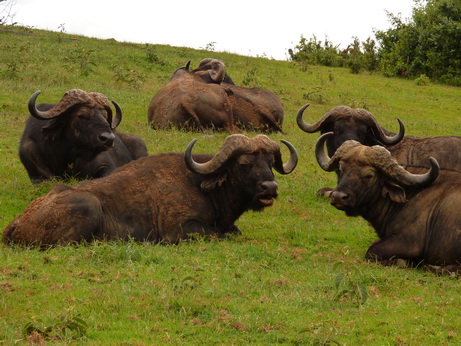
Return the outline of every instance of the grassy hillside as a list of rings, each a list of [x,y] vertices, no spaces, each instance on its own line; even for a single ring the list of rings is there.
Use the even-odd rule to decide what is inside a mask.
[[[457,135],[461,132],[460,89],[438,85],[418,86],[413,82],[366,74],[352,75],[348,70],[310,66],[306,68],[292,63],[177,47],[126,43],[16,27],[1,29],[0,37],[0,230],[4,227],[34,199],[46,193],[56,182],[33,186],[19,160],[17,150],[27,113],[27,102],[33,91],[42,90],[37,102],[57,102],[67,90],[74,88],[100,92],[119,103],[125,113],[119,131],[139,134],[145,141],[151,154],[172,151],[182,152],[193,137],[198,139],[195,152],[216,152],[227,133],[191,133],[176,131],[153,131],[147,125],[147,107],[155,92],[167,83],[172,72],[190,60],[195,68],[203,57],[212,57],[224,60],[229,74],[236,83],[270,89],[281,98],[286,114],[284,126],[286,133],[270,135],[274,140],[287,139],[299,150],[300,162],[293,174],[277,177],[280,195],[274,206],[261,213],[247,213],[236,223],[244,231],[241,236],[223,241],[198,240],[173,246],[130,243],[98,243],[86,246],[57,248],[44,251],[0,246],[0,340],[7,344],[20,340],[57,342],[61,340],[99,344],[157,344],[167,342],[178,344],[310,343],[319,344],[460,344],[460,317],[459,278],[435,276],[421,270],[385,267],[362,260],[367,248],[376,238],[373,230],[360,218],[349,218],[315,195],[317,188],[335,185],[335,175],[321,171],[315,161],[313,150],[318,134],[309,135],[296,128],[295,113],[306,102],[312,103],[304,118],[313,121],[338,104],[368,108],[388,130],[398,130],[396,116],[404,121],[408,134],[420,136]],[[338,288],[335,280],[345,275]]]

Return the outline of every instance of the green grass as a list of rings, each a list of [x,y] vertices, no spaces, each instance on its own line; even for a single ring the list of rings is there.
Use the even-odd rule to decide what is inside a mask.
[[[274,206],[260,213],[249,212],[236,222],[244,234],[224,241],[199,239],[174,246],[114,242],[55,248],[46,251],[0,246],[0,339],[5,345],[21,341],[56,343],[121,344],[285,344],[460,344],[460,317],[459,278],[436,276],[423,270],[381,266],[362,259],[368,247],[376,238],[374,231],[361,218],[349,218],[315,195],[318,188],[335,185],[335,176],[320,169],[316,163],[313,150],[318,134],[308,135],[297,128],[294,115],[304,103],[311,102],[304,118],[313,121],[335,106],[342,104],[369,109],[386,129],[397,130],[397,116],[404,121],[408,134],[420,136],[457,135],[461,132],[460,89],[438,85],[418,86],[413,82],[366,74],[352,75],[345,69],[310,66],[306,71],[294,63],[161,45],[149,46],[13,27],[12,32],[0,31],[0,223],[1,230],[34,199],[46,193],[56,182],[32,186],[19,160],[17,150],[27,113],[26,103],[33,92],[43,90],[37,102],[56,102],[69,89],[76,88],[103,93],[120,104],[125,113],[119,131],[139,134],[144,139],[151,154],[172,151],[183,152],[192,138],[199,138],[193,151],[214,153],[219,147],[227,133],[191,133],[179,131],[153,131],[147,125],[147,107],[155,92],[167,82],[173,70],[191,60],[194,68],[205,56],[224,60],[230,75],[238,85],[244,80],[273,91],[281,98],[286,114],[283,134],[270,135],[274,140],[287,139],[298,149],[300,160],[297,169],[288,176],[277,175],[280,195]],[[367,290],[368,298],[364,302],[357,298],[357,287]],[[335,280],[347,274],[337,289]]]

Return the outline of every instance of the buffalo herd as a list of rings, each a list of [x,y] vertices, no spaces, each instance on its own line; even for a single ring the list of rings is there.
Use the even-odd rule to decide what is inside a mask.
[[[283,133],[284,112],[280,99],[269,90],[237,86],[227,72],[224,63],[216,59],[203,59],[195,70],[190,68],[190,62],[174,71],[169,82],[154,95],[148,107],[148,125],[155,130],[174,128],[193,131],[223,130],[230,133],[215,154],[191,154],[196,141],[192,140],[183,152],[149,154],[143,140],[138,135],[121,133],[116,130],[122,119],[122,108],[102,94],[75,89],[69,90],[54,104],[36,103],[40,90],[33,94],[28,101],[29,114],[19,145],[19,157],[33,184],[56,178],[63,180],[73,178],[85,180],[74,186],[58,184],[45,195],[34,200],[3,231],[3,243],[44,248],[98,240],[128,240],[173,243],[198,235],[222,238],[241,232],[234,222],[248,210],[260,211],[272,205],[278,194],[278,186],[273,173],[290,174],[298,163],[297,151],[289,141],[280,140],[290,153],[283,160],[280,144],[267,137],[271,132]],[[458,209],[461,204],[461,137],[451,136],[423,138],[405,135],[405,125],[397,118],[398,131],[392,132],[382,127],[368,110],[343,106],[337,106],[310,124],[305,118],[306,104],[299,109],[295,119],[299,128],[306,133],[321,133],[315,148],[315,156],[321,169],[337,174],[337,186],[320,188],[319,193],[330,199],[331,205],[349,216],[361,216],[374,228],[379,239],[369,247],[364,258],[386,265],[404,262],[411,266],[425,265],[440,272],[461,273],[461,216]],[[245,129],[263,133],[251,138],[241,134]]]

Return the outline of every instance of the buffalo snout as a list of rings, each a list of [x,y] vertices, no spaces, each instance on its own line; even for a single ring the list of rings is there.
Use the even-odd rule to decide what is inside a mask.
[[[98,139],[103,146],[107,148],[112,147],[114,143],[115,137],[116,136],[112,133],[107,132],[99,134]]]
[[[273,194],[277,194],[277,189],[278,185],[277,182],[273,181],[264,181],[260,185],[263,191]]]
[[[344,209],[344,207],[353,207],[354,201],[353,203],[353,199],[350,194],[344,191],[338,190],[333,190],[330,195],[330,201],[333,206],[339,209]]]

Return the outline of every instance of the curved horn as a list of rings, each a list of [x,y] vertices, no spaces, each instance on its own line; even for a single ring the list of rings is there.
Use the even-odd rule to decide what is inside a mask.
[[[334,133],[332,132],[328,132],[322,135],[321,135],[317,141],[315,148],[315,153],[317,161],[320,167],[324,170],[330,172],[336,170],[338,167],[338,161],[336,160],[332,160],[326,153],[324,147],[325,143],[328,138],[329,137],[334,135]]]
[[[198,163],[193,160],[192,155],[192,149],[197,139],[191,141],[186,149],[184,156],[186,167],[193,172],[200,174],[211,174],[219,170],[223,164],[225,162],[232,156],[237,153],[244,152],[253,152],[256,148],[255,140],[251,140],[242,134],[235,134],[227,137],[219,150],[212,159],[204,163]]]
[[[76,105],[89,103],[93,102],[92,99],[88,93],[82,90],[78,89],[73,89],[66,92],[58,103],[56,104],[50,109],[46,111],[40,111],[36,108],[35,104],[37,96],[39,95],[41,91],[38,91],[33,94],[29,100],[28,107],[31,115],[40,120],[49,120],[55,118],[59,116],[70,108]]]
[[[290,157],[288,161],[286,163],[282,163],[281,156],[281,154],[278,158],[276,155],[276,160],[274,165],[274,169],[281,174],[288,174],[292,172],[295,168],[297,165],[298,161],[298,157],[297,152],[293,145],[289,142],[285,140],[282,139],[281,142],[285,144],[288,148],[290,153]]]
[[[304,121],[302,117],[303,117],[303,113],[306,108],[310,106],[310,104],[306,104],[300,108],[297,114],[296,119],[298,127],[304,131],[305,132],[309,133],[313,133],[321,130],[321,128],[325,122],[327,120],[331,117],[336,115],[338,111],[339,108],[344,106],[340,106],[336,107],[325,114],[324,114],[320,120],[313,124],[310,124]]]
[[[219,150],[213,158],[207,162],[203,163],[198,163],[193,160],[192,155],[192,149],[197,139],[191,141],[186,149],[184,159],[185,157],[185,163],[189,170],[196,173],[205,175],[214,173],[237,151],[251,151],[253,145],[245,135],[236,134],[234,135],[228,136]]]
[[[184,66],[185,71],[189,71],[191,61],[189,60],[186,64],[185,68]]]
[[[202,170],[202,165],[204,164],[200,164],[194,161],[192,157],[192,149],[195,144],[197,140],[197,139],[194,138],[188,145],[185,152],[184,157],[185,163],[187,168],[193,172],[201,174]]]
[[[374,151],[373,165],[389,177],[404,185],[411,186],[423,186],[428,185],[434,181],[438,177],[440,169],[439,165],[436,159],[432,157],[429,158],[430,164],[430,168],[426,173],[420,174],[415,174],[408,171],[400,165],[398,163],[395,159],[391,157],[389,152],[384,148],[380,146],[374,146],[370,148]]]
[[[114,101],[112,101],[113,104],[116,110],[116,112],[115,116],[112,120],[111,125],[111,129],[115,129],[120,123],[122,119],[122,115],[123,113],[119,105]]]
[[[42,120],[49,120],[55,118],[59,116],[59,114],[54,114],[56,115],[51,116],[50,111],[44,111],[46,112],[39,111],[36,107],[36,100],[38,96],[41,92],[41,90],[37,90],[30,98],[28,104],[28,108],[31,115],[37,119]]]
[[[402,121],[398,117],[397,119],[399,126],[399,132],[394,136],[390,136],[386,135],[385,130],[380,126],[375,118],[372,113],[364,109],[355,109],[360,114],[361,112],[365,119],[369,122],[369,126],[372,127],[373,131],[380,142],[386,145],[394,145],[398,143],[403,139],[405,132],[405,128]]]

